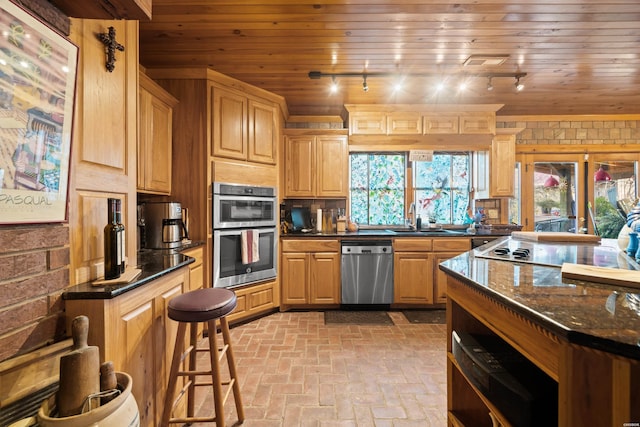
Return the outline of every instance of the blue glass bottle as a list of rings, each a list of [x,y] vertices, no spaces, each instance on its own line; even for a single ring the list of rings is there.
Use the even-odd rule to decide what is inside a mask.
[[[635,257],[638,249],[639,244],[638,237],[638,233],[636,232],[629,232],[628,234],[629,238],[629,242],[625,252],[631,257]]]

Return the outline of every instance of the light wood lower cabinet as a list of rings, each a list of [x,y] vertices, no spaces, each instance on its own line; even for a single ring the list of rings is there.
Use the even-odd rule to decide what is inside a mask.
[[[471,249],[471,243],[469,238],[443,238],[441,239],[434,239],[433,244],[434,251],[432,259],[433,263],[434,303],[446,303],[447,289],[446,285],[447,281],[446,275],[439,269],[439,264],[444,261],[459,255]]]
[[[440,304],[446,302],[446,276],[439,270],[439,264],[443,261],[458,255],[470,249],[470,238],[396,238],[394,242],[394,304],[412,304],[421,305]]]
[[[404,303],[433,304],[433,299],[431,281],[433,267],[430,254],[425,252],[396,252],[394,255],[394,303]]]
[[[279,306],[279,285],[277,281],[271,281],[240,288],[233,289],[236,294],[237,300],[237,308],[226,318],[231,322],[253,318],[263,313],[273,310]]]
[[[132,391],[137,402],[140,414],[140,426],[159,426],[168,378],[178,323],[167,317],[167,305],[170,299],[189,290],[189,268],[182,268],[113,299],[66,300],[67,328],[76,316],[85,315],[89,317],[89,332],[88,343],[99,347],[101,362],[113,361],[116,371],[125,372],[132,376],[133,387]]]
[[[338,240],[304,240],[283,240],[280,268],[282,281],[282,305],[331,305],[340,303],[340,245]]]
[[[189,290],[195,290],[200,289],[204,287],[204,276],[203,255],[204,251],[203,247],[196,247],[181,251],[185,255],[193,258],[196,260],[191,264],[189,264],[189,274],[190,278],[189,283],[190,283]]]
[[[394,303],[399,304],[433,304],[433,289],[432,285],[433,275],[433,266],[430,253],[432,249],[432,239],[428,238],[397,238],[393,240],[394,256]]]

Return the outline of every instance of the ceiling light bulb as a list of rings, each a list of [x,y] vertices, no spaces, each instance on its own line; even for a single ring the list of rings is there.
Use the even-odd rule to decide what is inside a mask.
[[[492,81],[492,77],[488,77],[487,90],[488,91],[492,91],[493,89]]]
[[[366,92],[370,89],[369,88],[367,84],[366,77],[366,75],[363,75],[363,91]]]
[[[522,91],[524,88],[524,84],[520,83],[520,77],[516,77],[515,87],[517,91]]]
[[[338,89],[338,86],[336,82],[335,77],[332,78],[332,83],[330,87],[331,94],[332,93],[336,93]]]
[[[459,86],[459,91],[465,91],[467,88],[467,83],[465,82],[461,82]]]
[[[445,85],[444,82],[439,82],[436,86],[436,92],[439,92],[445,89]]]

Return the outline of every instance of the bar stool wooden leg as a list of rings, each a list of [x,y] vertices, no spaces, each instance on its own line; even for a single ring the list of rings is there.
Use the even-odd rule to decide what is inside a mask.
[[[230,376],[233,382],[233,386],[232,387],[235,404],[238,415],[238,419],[241,423],[245,419],[238,378],[236,371],[235,359],[232,348],[227,317],[222,317],[220,320],[222,334],[225,345],[227,345],[227,360],[229,368]]]
[[[197,348],[198,342],[197,343],[198,335],[198,327],[199,323],[195,322],[190,324],[190,344],[194,349],[189,356],[189,364],[188,371],[197,371],[196,365],[197,351],[194,350]],[[195,417],[195,393],[196,375],[189,375],[189,380],[191,384],[187,392],[187,417]]]
[[[168,385],[166,391],[163,412],[162,418],[160,426],[163,427],[168,427],[169,419],[170,419],[174,401],[175,389],[177,383],[178,375],[180,368],[180,362],[182,357],[184,341],[186,332],[187,324],[183,322],[179,322],[172,360],[169,377]]]
[[[212,320],[208,321],[209,341],[212,381],[214,404],[215,409],[216,425],[218,427],[225,427],[224,404],[224,397],[222,391],[222,385],[220,372],[219,353],[217,341],[217,331],[215,318]]]

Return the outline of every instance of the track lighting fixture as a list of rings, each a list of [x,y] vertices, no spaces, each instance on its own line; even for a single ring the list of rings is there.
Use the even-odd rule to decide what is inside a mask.
[[[520,75],[516,75],[515,78],[516,79],[515,83],[515,87],[517,91],[522,91],[524,88],[524,84],[520,83]]]
[[[398,73],[336,73],[325,73],[318,71],[310,71],[308,75],[310,79],[320,79],[324,77],[332,77],[332,92],[337,91],[336,78],[341,77],[347,78],[354,77],[362,78],[362,88],[365,93],[370,89],[367,83],[367,77],[389,77],[398,78]],[[486,88],[489,92],[493,90],[493,78],[514,78],[516,91],[520,91],[524,89],[524,85],[519,80],[528,74],[523,72],[513,73],[489,73],[459,73],[459,76],[464,80],[475,77],[488,78]],[[442,73],[403,73],[403,77],[425,77],[427,78],[442,77]]]

